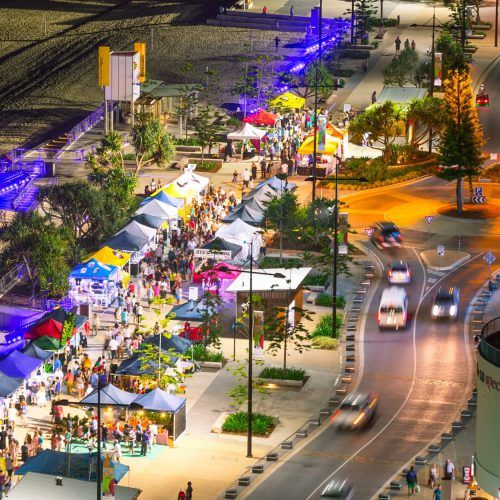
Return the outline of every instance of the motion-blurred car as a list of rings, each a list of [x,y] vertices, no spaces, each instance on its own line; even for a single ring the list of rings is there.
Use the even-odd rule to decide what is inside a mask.
[[[488,94],[483,94],[478,94],[476,97],[476,106],[479,107],[489,107],[490,103],[490,99]]]
[[[402,239],[400,231],[398,227],[394,223],[390,222],[379,222],[375,227],[370,239],[379,249],[389,248],[394,247],[398,247],[402,246]]]
[[[434,300],[431,311],[431,315],[433,319],[444,318],[456,319],[458,314],[459,296],[459,289],[456,287],[450,287],[448,288],[440,288],[437,293]]]
[[[328,483],[324,489],[321,495],[323,497],[335,498],[345,500],[355,500],[354,491],[354,487],[352,483],[349,483],[347,479],[343,480],[333,480]]]
[[[408,296],[404,288],[392,286],[383,290],[381,297],[377,318],[378,324],[380,329],[392,329],[396,330],[403,329],[406,327],[408,316]]]
[[[375,414],[378,402],[378,396],[374,393],[353,393],[346,396],[342,402],[339,409],[333,414],[331,419],[334,426],[339,429],[352,430],[363,428],[368,424]]]
[[[388,282],[391,284],[406,284],[410,283],[411,279],[411,272],[408,263],[401,261],[396,261],[391,264],[388,273]]]

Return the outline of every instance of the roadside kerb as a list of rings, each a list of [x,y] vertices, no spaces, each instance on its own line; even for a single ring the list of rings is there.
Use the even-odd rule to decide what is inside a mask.
[[[260,476],[266,472],[272,470],[273,465],[287,458],[304,439],[312,436],[321,428],[323,423],[328,421],[331,414],[338,406],[341,400],[352,385],[353,381],[352,373],[356,371],[356,365],[355,346],[352,342],[356,336],[351,333],[352,337],[347,340],[347,324],[352,325],[353,317],[349,303],[353,304],[356,297],[365,298],[367,289],[371,285],[374,274],[375,265],[366,260],[364,263],[365,274],[359,289],[353,294],[353,298],[347,303],[344,310],[342,331],[339,340],[338,352],[339,360],[339,374],[334,383],[334,391],[317,414],[312,417],[308,421],[282,442],[274,449],[267,453],[265,457],[259,460],[233,484],[221,494],[218,498],[233,499],[245,492],[252,483],[252,475],[258,474]],[[359,318],[356,313],[356,324]],[[341,375],[343,367],[345,372]],[[360,290],[364,291],[359,295]],[[345,320],[349,317],[349,321]]]
[[[458,267],[463,263],[470,259],[471,257],[470,253],[465,252],[447,251],[443,260],[446,261],[450,254],[462,254],[461,258],[460,256],[450,264],[442,266],[440,264],[439,266],[431,264],[429,257],[430,253],[434,253],[437,251],[433,249],[434,250],[425,250],[420,252],[420,256],[428,269],[442,271],[450,271]]]

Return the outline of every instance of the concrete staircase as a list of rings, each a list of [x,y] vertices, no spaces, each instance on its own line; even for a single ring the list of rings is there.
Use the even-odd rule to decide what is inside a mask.
[[[275,14],[263,14],[249,11],[237,10],[229,10],[224,14],[219,14],[214,18],[207,19],[207,24],[215,26],[219,26],[245,28],[291,32],[301,32],[306,33],[309,29],[311,21],[310,17],[296,16],[292,18],[290,16]]]

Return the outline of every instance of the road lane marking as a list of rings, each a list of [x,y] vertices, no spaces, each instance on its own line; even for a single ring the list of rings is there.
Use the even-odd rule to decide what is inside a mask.
[[[438,278],[436,278],[428,277],[427,280],[427,282],[433,284],[437,282]]]

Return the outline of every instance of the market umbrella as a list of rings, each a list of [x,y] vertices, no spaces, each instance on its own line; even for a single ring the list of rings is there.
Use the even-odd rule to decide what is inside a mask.
[[[325,136],[324,150],[320,150],[320,143],[319,145],[320,134],[317,134],[316,139],[316,154],[323,154],[332,155],[336,153],[338,149],[342,142],[342,140],[336,137],[334,137],[327,132],[326,131]],[[298,147],[298,153],[303,154],[314,154],[314,135],[307,137],[302,144]]]
[[[33,372],[42,364],[41,360],[22,353],[18,351],[13,351],[0,361],[0,372],[9,377],[16,378],[28,379]]]
[[[141,214],[136,216],[131,220],[139,222],[139,224],[153,228],[160,228],[164,223],[163,219],[162,218],[147,214]]]
[[[272,113],[270,113],[261,108],[257,111],[249,115],[243,119],[243,122],[252,124],[257,125],[274,125],[279,115]]]
[[[110,383],[103,387],[101,387],[100,402],[101,405],[110,406],[115,406],[128,407],[131,402],[136,398],[136,394],[122,390]],[[97,388],[79,402],[80,405],[97,406]]]
[[[159,388],[156,388],[144,394],[139,395],[131,404],[131,408],[137,407],[149,411],[155,411],[171,413],[177,413],[186,403],[185,398],[170,394]]]
[[[269,105],[272,107],[291,109],[301,109],[305,103],[305,99],[294,94],[290,92],[286,92],[269,101]]]

